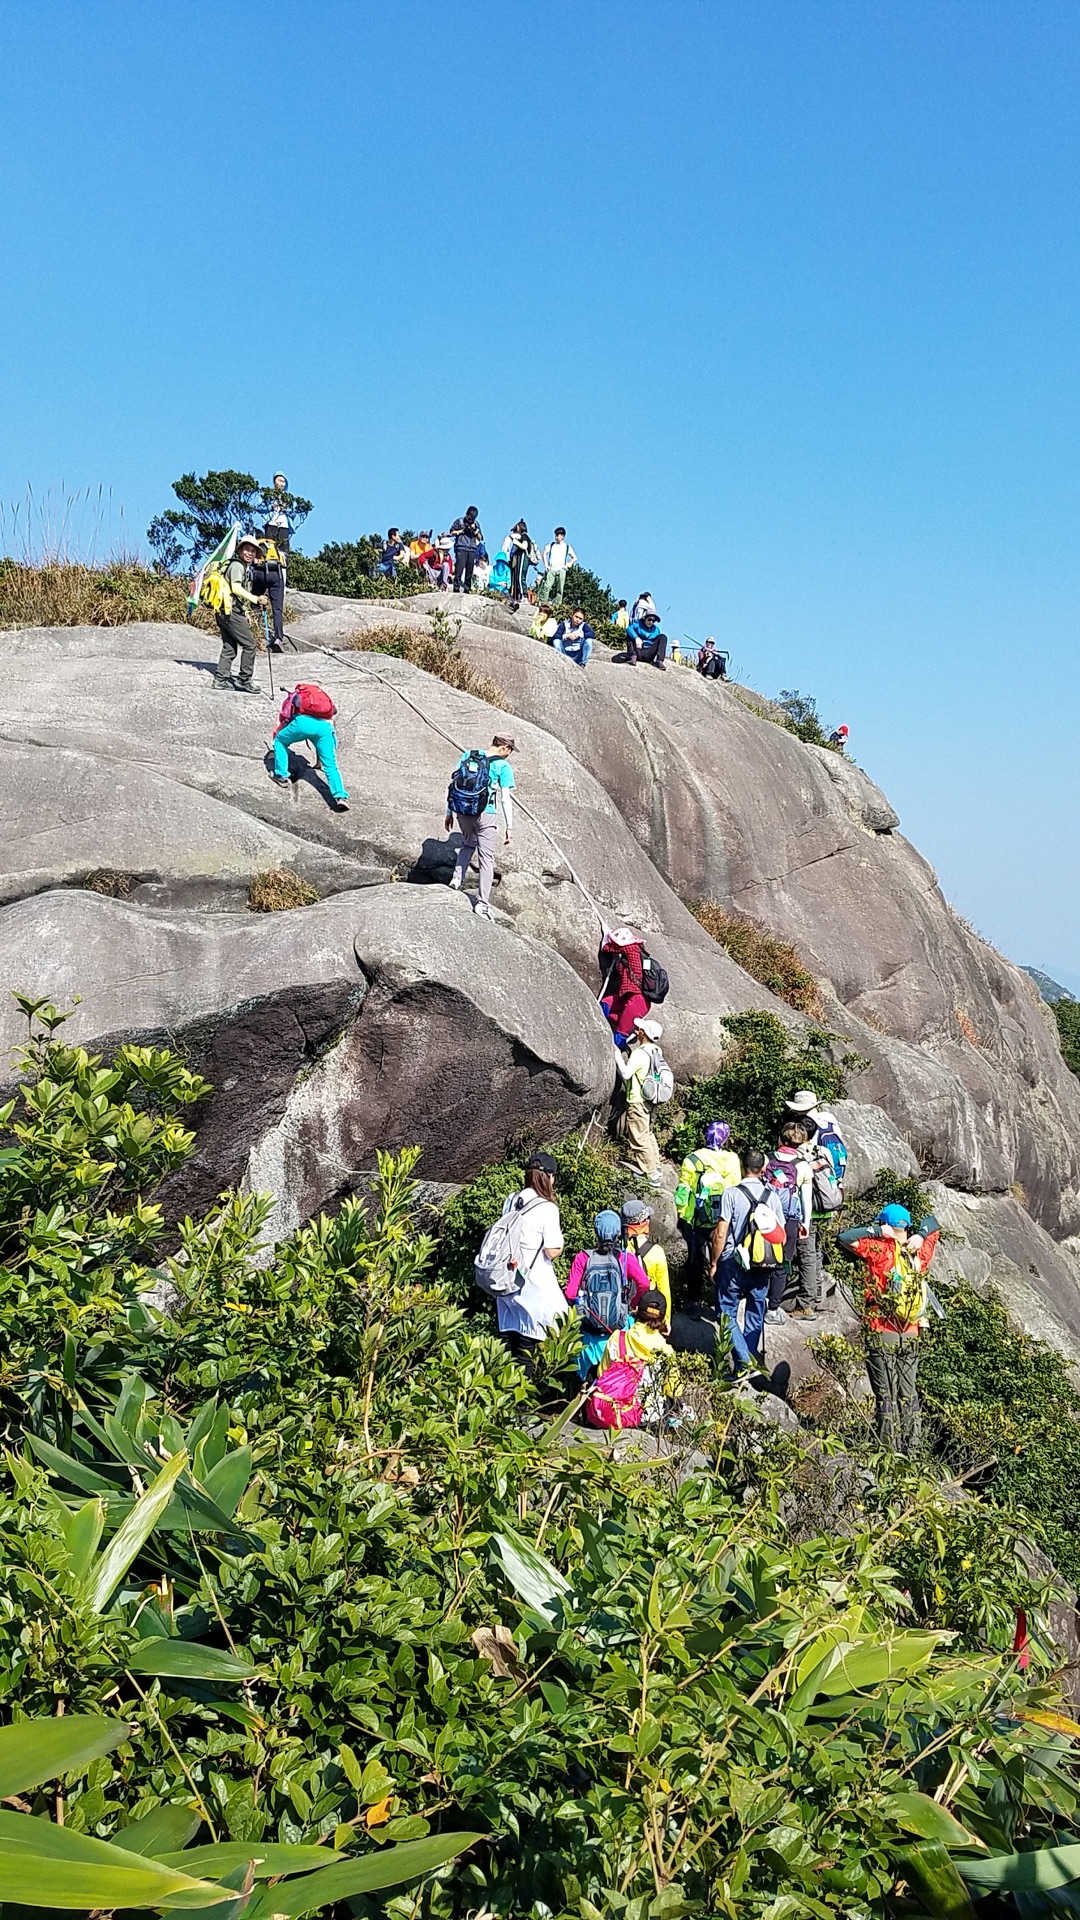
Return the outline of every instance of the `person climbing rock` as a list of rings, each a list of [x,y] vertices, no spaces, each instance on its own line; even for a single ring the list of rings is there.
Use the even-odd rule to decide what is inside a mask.
[[[720,1199],[727,1189],[739,1183],[742,1173],[738,1155],[728,1148],[731,1128],[723,1121],[715,1120],[706,1124],[704,1145],[690,1152],[683,1160],[674,1196],[680,1231],[687,1245],[687,1274],[689,1299],[699,1299],[710,1244],[719,1216]]]
[[[252,535],[242,535],[237,542],[235,554],[223,572],[231,600],[230,611],[219,610],[215,616],[221,639],[221,650],[213,683],[215,690],[232,690],[247,694],[254,693],[253,676],[256,649],[251,627],[244,609],[267,605],[266,599],[258,596],[252,589],[253,572],[259,557],[258,541]],[[239,674],[232,674],[239,654]]]
[[[295,688],[286,690],[273,740],[273,781],[277,786],[288,788],[299,775],[290,777],[289,747],[303,741],[310,741],[315,747],[317,765],[324,775],[335,811],[349,812],[347,793],[337,760],[337,743],[333,720],[337,710],[329,694],[315,683],[302,683]]]
[[[535,1367],[537,1354],[549,1330],[569,1311],[553,1265],[564,1244],[556,1192],[557,1163],[551,1153],[536,1151],[526,1162],[523,1188],[508,1197],[501,1211],[505,1216],[521,1201],[520,1256],[525,1278],[517,1294],[500,1295],[497,1300],[497,1329],[512,1355],[531,1373]]]
[[[471,504],[462,517],[453,522],[450,531],[454,544],[454,556],[453,593],[471,593],[478,552],[483,544],[483,535],[478,520],[478,508]]]
[[[603,981],[599,1004],[612,1028],[616,1045],[621,1048],[627,1045],[632,1036],[636,1018],[647,1015],[651,1004],[644,991],[644,965],[645,947],[640,935],[627,925],[610,932],[605,929],[598,955],[598,965]]]
[[[736,1372],[751,1371],[760,1366],[765,1313],[771,1272],[782,1263],[785,1234],[780,1197],[765,1184],[765,1154],[754,1148],[746,1153],[744,1180],[723,1192],[710,1250],[710,1279],[715,1279],[717,1308],[730,1333],[732,1355]],[[740,1328],[738,1316],[740,1304],[743,1308],[743,1322]]]
[[[871,1226],[846,1229],[837,1235],[837,1247],[865,1263],[864,1306],[867,1331],[867,1371],[874,1396],[877,1431],[884,1445],[906,1454],[915,1455],[921,1442],[921,1413],[917,1389],[920,1341],[933,1300],[925,1278],[938,1242],[941,1227],[932,1213],[925,1216],[914,1231],[910,1211],[896,1203],[884,1206]]]
[[[822,1291],[822,1253],[813,1212],[812,1182],[819,1157],[817,1145],[819,1097],[813,1090],[805,1089],[795,1093],[786,1103],[788,1116],[804,1129],[806,1138],[799,1150],[809,1169],[808,1184],[805,1208],[805,1231],[800,1232],[794,1249],[793,1266],[796,1294],[792,1317],[803,1319],[815,1318],[820,1308]]]
[[[660,1022],[649,1017],[634,1020],[634,1041],[626,1052],[617,1051],[615,1057],[620,1082],[615,1129],[616,1137],[625,1142],[624,1163],[628,1171],[639,1174],[654,1186],[660,1183],[660,1152],[651,1127],[651,1109],[646,1097],[646,1080],[652,1070],[663,1028]]]
[[[640,1197],[624,1196],[621,1208],[623,1243],[629,1254],[635,1256],[647,1274],[649,1287],[659,1293],[664,1300],[666,1317],[670,1324],[672,1309],[671,1284],[667,1256],[663,1247],[652,1239],[652,1207]]]
[[[553,645],[556,651],[585,668],[593,651],[595,635],[593,627],[586,621],[583,609],[578,608],[573,611],[570,621],[560,620],[553,638]]]
[[[642,659],[660,670],[665,670],[665,657],[668,643],[667,636],[660,631],[659,616],[656,612],[646,612],[632,621],[626,631],[626,651],[628,664],[635,665]]]
[[[448,790],[445,829],[449,832],[456,821],[461,843],[449,884],[453,890],[462,890],[474,853],[477,857],[479,873],[478,893],[473,910],[482,917],[493,918],[490,902],[500,811],[505,827],[504,845],[510,846],[513,827],[513,792],[515,781],[510,759],[516,744],[512,735],[497,734],[486,754],[479,751],[464,754],[452,776]]]
[[[613,1209],[603,1209],[594,1220],[595,1246],[577,1253],[571,1265],[565,1290],[567,1300],[576,1307],[581,1326],[582,1347],[578,1357],[578,1372],[584,1382],[593,1379],[611,1333],[628,1326],[639,1296],[648,1290],[650,1282],[645,1267],[635,1253],[622,1247],[622,1219]]]
[[[791,1118],[781,1126],[775,1151],[766,1162],[766,1182],[780,1196],[786,1229],[784,1264],[770,1277],[766,1324],[782,1325],[790,1318],[817,1319],[817,1307],[808,1305],[801,1295],[789,1315],[784,1303],[791,1277],[796,1270],[800,1247],[812,1230],[812,1161],[804,1150],[813,1130],[800,1119]]]
[[[567,539],[565,527],[556,527],[553,538],[543,551],[544,576],[540,590],[542,598],[552,604],[561,606],[564,594],[567,568],[577,565],[577,556]]]

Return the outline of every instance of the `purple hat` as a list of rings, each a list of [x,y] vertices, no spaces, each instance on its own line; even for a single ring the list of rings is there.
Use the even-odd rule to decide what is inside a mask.
[[[707,1124],[705,1136],[705,1143],[708,1148],[716,1150],[724,1147],[730,1138],[730,1126],[722,1121],[714,1121]]]

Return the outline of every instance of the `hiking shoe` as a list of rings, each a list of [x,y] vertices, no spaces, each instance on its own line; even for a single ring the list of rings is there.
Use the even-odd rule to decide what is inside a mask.
[[[212,690],[233,690],[233,682],[228,678],[215,678],[212,683]]]
[[[275,773],[271,775],[272,782],[277,786],[284,788],[289,788],[292,783],[289,776],[280,776]]]
[[[802,1321],[815,1321],[820,1317],[817,1305],[805,1304],[795,1305],[788,1315],[788,1319]]]
[[[347,813],[349,810],[349,803],[345,797],[334,799],[333,804],[336,811],[340,813]]]
[[[488,904],[477,898],[474,903],[473,909],[475,914],[486,919],[493,921],[495,917],[491,908]]]
[[[268,651],[276,654],[280,654],[284,651],[282,642],[275,639],[271,639],[268,644]]]
[[[657,670],[666,671],[666,663],[662,662],[654,662],[653,664]]]
[[[767,1310],[764,1317],[765,1323],[771,1325],[778,1325],[787,1324],[790,1317],[783,1307]]]
[[[463,877],[458,869],[455,867],[449,882],[449,886],[451,890],[460,891],[463,884]]]
[[[240,681],[232,681],[232,688],[235,692],[250,695],[256,694],[256,690],[253,684]]]

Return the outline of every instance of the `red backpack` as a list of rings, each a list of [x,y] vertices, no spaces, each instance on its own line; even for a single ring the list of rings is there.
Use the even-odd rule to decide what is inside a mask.
[[[300,683],[286,694],[280,710],[278,725],[279,729],[299,715],[329,720],[336,715],[336,707],[328,693],[316,683]]]

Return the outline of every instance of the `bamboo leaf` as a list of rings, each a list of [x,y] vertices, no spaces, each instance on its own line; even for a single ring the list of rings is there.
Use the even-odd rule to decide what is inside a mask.
[[[70,1716],[62,1718],[24,1720],[0,1729],[0,1799],[25,1792],[59,1775],[81,1771],[94,1759],[109,1753],[134,1731],[129,1722],[97,1716]]]
[[[946,1848],[938,1841],[930,1840],[917,1847],[903,1849],[899,1857],[903,1874],[917,1893],[926,1912],[938,1920],[974,1920],[974,1910],[966,1885]]]
[[[532,1544],[510,1529],[492,1535],[492,1543],[513,1588],[526,1604],[553,1620],[559,1616],[564,1598],[571,1593],[570,1584],[558,1570],[540,1554]]]
[[[1012,1708],[1009,1717],[1015,1720],[1036,1725],[1043,1728],[1075,1738],[1080,1737],[1080,1723],[1061,1714],[1046,1710],[1027,1708]]]
[[[182,1450],[173,1456],[138,1500],[100,1556],[86,1584],[86,1597],[93,1612],[100,1613],[104,1611],[115,1590],[149,1537],[168,1504],[177,1481],[187,1462],[186,1452]]]
[[[160,1864],[188,1871],[205,1878],[216,1879],[249,1861],[254,1861],[256,1879],[268,1879],[291,1874],[304,1874],[345,1861],[349,1856],[325,1846],[251,1842],[226,1842],[164,1853],[159,1856]]]
[[[1028,1852],[996,1855],[983,1859],[958,1861],[957,1865],[966,1883],[980,1892],[1000,1891],[1015,1892],[1043,1892],[1067,1885],[1080,1878],[1080,1843],[1060,1847],[1036,1849]]]
[[[248,1445],[227,1453],[204,1477],[203,1486],[207,1495],[230,1519],[234,1516],[250,1479],[253,1453]]]
[[[949,1811],[930,1797],[918,1791],[899,1791],[888,1795],[885,1804],[885,1811],[903,1830],[925,1839],[939,1841],[947,1847],[961,1847],[982,1848],[984,1843],[959,1823]]]
[[[172,1850],[185,1848],[202,1825],[202,1814],[188,1805],[169,1804],[161,1806],[129,1824],[113,1837],[111,1844],[126,1851],[155,1858],[161,1864]],[[185,1865],[177,1854],[175,1861],[169,1864]]]
[[[86,1578],[98,1548],[104,1527],[106,1512],[105,1504],[100,1497],[89,1500],[73,1514],[69,1514],[62,1524],[70,1562],[70,1573],[80,1582]]]
[[[247,1911],[247,1920],[268,1920],[271,1914],[293,1920],[342,1900],[416,1879],[436,1870],[487,1836],[477,1833],[467,1832],[438,1835],[385,1848],[328,1868],[295,1882],[280,1882],[258,1894]]]
[[[132,1672],[166,1678],[219,1682],[237,1684],[257,1677],[258,1669],[249,1662],[241,1661],[226,1651],[173,1637],[150,1637],[139,1642],[126,1657],[127,1668]]]
[[[136,1864],[137,1856],[22,1815],[28,1826],[43,1828],[54,1851],[32,1852],[28,1847],[14,1846],[6,1839],[0,1854],[0,1899],[5,1903],[79,1910],[213,1905],[229,1897],[226,1890],[143,1860]],[[85,1851],[58,1857],[55,1836],[60,1834],[102,1851],[92,1857]]]

